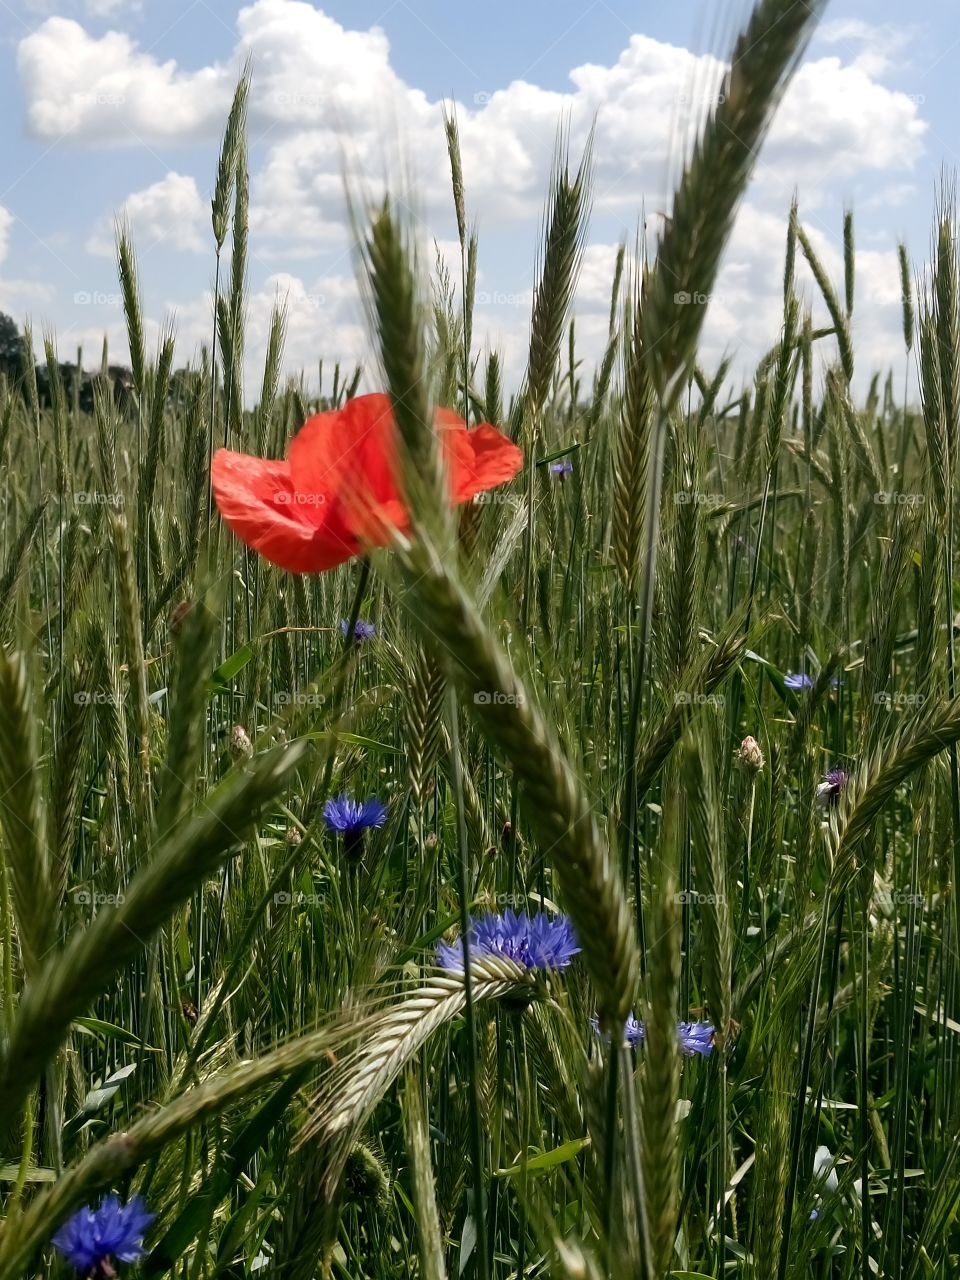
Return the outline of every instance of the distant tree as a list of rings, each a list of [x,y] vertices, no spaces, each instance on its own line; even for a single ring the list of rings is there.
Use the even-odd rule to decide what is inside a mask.
[[[8,377],[14,377],[18,375],[21,369],[22,353],[22,339],[16,324],[13,319],[4,313],[0,311],[0,372],[6,373]]]

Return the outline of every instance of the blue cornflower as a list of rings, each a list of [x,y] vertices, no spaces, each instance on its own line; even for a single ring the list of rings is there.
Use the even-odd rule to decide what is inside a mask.
[[[707,1023],[693,1023],[679,1022],[677,1027],[679,1047],[685,1055],[689,1056],[698,1053],[708,1057],[713,1047],[714,1026]],[[631,1012],[626,1022],[624,1029],[624,1042],[631,1047],[637,1048],[645,1042],[645,1027]],[[598,1017],[594,1016],[590,1021],[597,1035],[601,1033]]]
[[[791,673],[784,676],[784,684],[786,688],[794,690],[808,689],[812,688],[815,682],[811,676],[805,673]]]
[[[376,628],[373,623],[358,619],[354,627],[354,638],[359,641],[367,640],[373,638],[376,633]],[[342,636],[346,637],[349,630],[349,621],[342,618],[339,625]]]
[[[104,1198],[96,1210],[86,1207],[76,1212],[52,1237],[52,1244],[82,1275],[110,1277],[114,1274],[111,1261],[136,1262],[147,1254],[143,1246],[144,1233],[157,1216],[148,1211],[141,1197],[135,1196],[123,1206],[116,1195],[110,1195]]]
[[[538,912],[531,916],[524,912],[517,914],[508,908],[501,914],[492,914],[472,919],[468,939],[471,958],[492,955],[501,955],[530,970],[559,970],[567,967],[580,949],[572,924],[567,916],[550,917],[546,912]],[[446,970],[463,971],[464,965],[462,938],[451,944],[440,942],[437,949],[437,964]]]
[[[715,1029],[711,1024],[704,1022],[689,1023],[681,1021],[678,1025],[678,1039],[681,1052],[687,1056],[699,1054],[705,1057],[711,1054],[713,1047]]]
[[[361,803],[345,793],[337,797],[328,799],[324,805],[323,814],[328,830],[348,834],[354,834],[369,828],[381,827],[385,822],[387,814],[387,806],[376,797],[371,797]]]
[[[643,1023],[640,1021],[631,1013],[626,1022],[624,1030],[624,1037],[627,1044],[635,1048],[639,1047],[645,1040],[645,1029]]]
[[[821,783],[817,786],[817,797],[821,803],[828,805],[835,805],[839,802],[839,798],[848,780],[848,773],[839,767],[826,772]]]
[[[366,829],[382,827],[387,818],[387,806],[376,797],[370,797],[361,803],[345,793],[337,797],[328,799],[324,804],[323,815],[328,831],[341,833],[344,838],[344,853],[351,859],[360,860],[363,855],[363,834]]]
[[[551,474],[561,477],[572,474],[574,467],[572,460],[568,458],[548,463],[548,469]]]
[[[628,1017],[624,1027],[624,1043],[630,1047],[635,1048],[642,1044],[645,1038],[645,1030],[643,1024],[631,1013]],[[594,1014],[591,1019],[591,1024],[597,1036],[602,1034],[598,1016]],[[610,1037],[605,1037],[608,1041]]]

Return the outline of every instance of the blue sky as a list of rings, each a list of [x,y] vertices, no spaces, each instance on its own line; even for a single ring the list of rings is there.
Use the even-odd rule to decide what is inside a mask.
[[[616,242],[634,235],[641,207],[654,215],[667,209],[683,125],[719,76],[719,63],[746,4],[682,0],[653,6],[613,0],[492,0],[480,7],[430,0],[335,0],[311,6],[298,0],[256,0],[247,6],[215,0],[0,0],[0,309],[55,329],[64,357],[83,344],[88,362],[96,362],[103,332],[122,359],[123,330],[110,247],[114,213],[125,208],[137,243],[151,334],[169,312],[176,316],[181,361],[193,358],[208,329],[213,256],[207,208],[230,88],[245,55],[253,53],[255,80],[251,126],[252,224],[247,382],[253,395],[271,304],[285,296],[290,316],[287,368],[362,356],[366,348],[339,185],[342,152],[373,181],[409,162],[417,176],[424,244],[434,237],[449,256],[454,231],[439,109],[441,99],[456,99],[463,131],[468,205],[480,232],[481,268],[477,337],[503,347],[508,370],[522,368],[539,220],[558,120],[568,113],[574,149],[597,113],[596,202],[577,309],[587,356],[600,346]],[[716,360],[727,349],[740,351],[743,369],[775,339],[783,226],[792,190],[798,188],[803,219],[832,272],[837,273],[842,206],[852,202],[857,218],[859,292],[856,319],[864,364],[900,363],[894,250],[901,237],[921,269],[939,175],[960,162],[954,91],[960,46],[960,5],[930,0],[907,9],[888,0],[834,0],[771,137],[710,306],[705,352]]]

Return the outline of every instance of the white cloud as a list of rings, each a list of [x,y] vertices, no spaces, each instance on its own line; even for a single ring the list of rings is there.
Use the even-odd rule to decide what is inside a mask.
[[[138,15],[143,10],[143,0],[25,0],[25,8],[32,13],[48,15],[56,11],[62,15],[66,9],[76,10],[82,7],[85,16],[94,19],[113,20],[125,12]]]
[[[917,103],[905,94],[887,89],[856,66],[843,65],[838,57],[828,57],[803,65],[792,82],[772,126],[761,166],[768,183],[775,169],[789,174],[789,185],[824,187],[836,178],[849,182],[864,171],[910,170],[920,155],[927,126],[918,116]]]
[[[19,322],[24,313],[36,306],[48,303],[54,295],[54,288],[46,282],[10,279],[0,276],[0,311],[9,315]],[[6,261],[10,247],[10,236],[15,220],[14,216],[6,207],[0,206],[0,267]]]
[[[336,360],[350,371],[357,362],[369,363],[369,349],[356,282],[351,275],[335,274],[306,279],[286,272],[270,276],[262,285],[248,293],[245,302],[245,399],[252,402],[259,396],[265,354],[274,306],[282,306],[285,313],[285,331],[283,369],[289,374],[303,373],[309,385],[316,385],[319,362],[323,359],[327,386]],[[199,298],[180,302],[168,300],[167,309],[177,314],[177,362],[198,359],[201,346],[210,346],[213,308],[210,291]]]
[[[874,24],[855,18],[839,18],[822,23],[817,33],[817,39],[829,45],[842,45],[859,50],[853,63],[857,68],[872,76],[882,75],[895,66],[895,55],[899,54],[910,41],[911,33],[906,29],[888,24]]]
[[[204,139],[212,167],[240,65],[252,56],[251,132],[264,140],[265,158],[251,178],[251,251],[275,273],[250,295],[247,351],[253,379],[277,289],[289,295],[287,368],[314,368],[319,357],[353,359],[363,350],[361,312],[353,290],[342,173],[363,174],[375,195],[387,174],[395,192],[409,162],[426,241],[452,224],[450,178],[439,104],[398,76],[382,29],[350,30],[303,0],[254,0],[237,14],[235,45],[222,60],[194,70],[158,60],[128,35],[112,31],[94,37],[74,20],[52,17],[19,44],[18,60],[30,128],[38,135],[90,144],[163,146]],[[566,93],[521,80],[476,95],[457,107],[469,216],[479,221],[485,278],[475,326],[477,341],[503,346],[508,372],[518,373],[525,356],[533,279],[533,231],[543,206],[559,122],[567,120],[572,154],[577,156],[594,120],[595,210],[610,223],[634,227],[640,211],[666,213],[679,161],[722,81],[720,60],[635,34],[612,65],[584,64],[572,69]],[[826,25],[820,37],[829,54],[806,61],[791,84],[766,143],[751,198],[737,222],[705,331],[706,355],[741,348],[746,362],[766,351],[778,332],[786,210],[796,185],[808,215],[867,182],[869,194],[882,182],[890,204],[904,199],[926,135],[918,101],[879,82],[902,43],[902,32],[850,22]],[[193,178],[170,173],[125,202],[141,255],[158,244],[194,251],[209,248],[209,212]],[[856,321],[872,356],[895,352],[890,245],[882,242],[857,254],[862,286]],[[593,244],[586,250],[578,299],[578,332],[596,356],[605,340],[615,245]],[[527,271],[511,282],[488,249],[490,234],[515,236],[518,225],[532,246]],[[178,306],[184,343],[209,341],[208,299]],[[113,251],[110,225],[104,222],[87,243],[93,253]],[[831,273],[839,272],[836,246],[810,222]],[[324,273],[292,275],[278,269],[323,257]],[[102,9],[118,0],[88,0]]]
[[[5,260],[9,246],[9,234],[14,220],[12,214],[4,207],[0,205],[0,265]]]
[[[203,234],[208,228],[209,205],[201,198],[194,177],[170,172],[164,178],[145,189],[130,195],[124,203],[119,215],[129,221],[138,252],[143,255],[159,244],[175,249],[201,253],[210,248],[211,236]],[[96,255],[113,256],[115,250],[114,219],[102,219],[85,245],[88,251]]]
[[[237,41],[230,60],[189,72],[140,50],[131,37],[111,31],[96,39],[75,22],[53,17],[19,44],[19,62],[31,129],[43,136],[69,135],[88,142],[130,143],[220,136],[238,65],[250,54],[255,62],[250,114],[256,127],[269,126],[273,143],[262,188],[281,191],[288,212],[277,233],[290,235],[290,217],[301,216],[313,236],[328,236],[333,213],[341,221],[340,174],[344,155],[363,172],[381,174],[398,149],[415,158],[424,199],[446,198],[448,183],[438,104],[401,80],[391,66],[389,45],[383,30],[351,31],[303,0],[256,0],[237,15]],[[566,115],[575,148],[596,117],[597,200],[602,207],[636,207],[640,198],[655,199],[667,190],[668,164],[719,88],[723,68],[719,60],[636,34],[612,66],[585,64],[571,70],[571,90],[563,94],[520,80],[459,105],[461,141],[471,200],[482,216],[500,220],[539,209],[560,119]],[[832,170],[852,173],[883,167],[909,168],[918,154],[924,129],[914,101],[879,84],[865,67],[830,56],[804,65],[791,86],[767,144],[768,165],[789,164],[794,181],[822,181],[824,158],[830,155]]]
[[[782,214],[767,212],[750,202],[740,210],[706,316],[701,355],[706,368],[717,364],[724,354],[735,355],[734,369],[743,376],[776,340],[782,325],[782,284],[785,253],[786,221]],[[901,336],[901,312],[898,257],[894,247],[881,250],[857,248],[855,266],[854,346],[858,357],[858,385],[879,368],[903,368],[904,354]],[[843,257],[836,239],[814,223],[804,220],[802,206],[799,213],[813,246],[836,290],[843,295]],[[795,284],[805,305],[812,309],[815,327],[830,325],[826,308],[801,251],[797,250]],[[826,338],[819,345],[820,359],[836,361],[835,340]]]
[[[91,37],[77,21],[53,16],[18,44],[17,64],[27,100],[27,121],[32,131],[41,137],[71,137],[83,142],[141,144],[146,141],[181,140],[221,129],[232,93],[233,72],[214,66],[195,72],[180,72],[172,61],[162,63],[140,50],[128,35],[110,30],[100,38]]]
[[[134,13],[140,12],[142,8],[142,0],[85,0],[85,11],[88,16],[95,18],[111,19],[126,11]]]

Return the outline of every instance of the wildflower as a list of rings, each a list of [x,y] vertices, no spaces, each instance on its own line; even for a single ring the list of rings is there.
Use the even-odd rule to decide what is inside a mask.
[[[253,745],[244,727],[240,725],[234,725],[231,731],[229,742],[229,750],[232,757],[238,761],[251,758],[254,753]]]
[[[347,1157],[343,1175],[343,1182],[348,1202],[382,1210],[392,1203],[390,1175],[374,1150],[358,1142]]]
[[[678,1027],[678,1039],[681,1052],[688,1057],[697,1054],[705,1057],[711,1054],[713,1047],[715,1029],[711,1024],[704,1022],[679,1022]]]
[[[645,1040],[645,1029],[643,1023],[640,1021],[631,1013],[628,1017],[624,1029],[624,1037],[627,1044],[635,1048],[639,1047]]]
[[[757,773],[763,769],[765,763],[763,754],[759,744],[753,736],[747,736],[743,740],[736,756],[737,763],[748,772]]]
[[[642,1044],[645,1038],[645,1029],[642,1023],[631,1012],[624,1026],[624,1043],[630,1047],[637,1048]],[[591,1025],[598,1036],[602,1034],[598,1016],[594,1014],[591,1019]]]
[[[111,1195],[104,1198],[96,1210],[86,1207],[78,1211],[64,1223],[52,1238],[53,1245],[81,1274],[94,1280],[98,1277],[108,1278],[116,1275],[111,1262],[136,1262],[147,1254],[143,1246],[143,1235],[156,1216],[148,1211],[142,1197],[136,1196],[122,1206],[117,1196]]]
[[[841,793],[845,787],[848,780],[848,773],[838,767],[825,773],[822,781],[817,788],[817,798],[821,803],[832,806],[837,804]]]
[[[354,627],[353,635],[357,641],[361,641],[370,639],[374,637],[376,633],[376,628],[374,624],[363,620],[358,619]],[[349,621],[342,618],[339,625],[342,636],[346,637],[349,630]]]
[[[285,841],[288,847],[292,848],[297,847],[302,843],[302,834],[299,828],[295,825],[291,825],[286,829],[285,836]]]
[[[809,1213],[809,1220],[814,1221],[819,1218],[824,1206],[824,1201],[820,1191],[833,1195],[838,1190],[839,1184],[834,1158],[829,1149],[824,1145],[819,1145],[816,1150],[814,1157],[813,1177],[819,1188],[814,1197],[814,1206]]]
[[[784,684],[786,688],[793,690],[806,690],[812,688],[815,682],[811,676],[805,673],[791,673],[784,676]]]
[[[550,473],[561,478],[573,473],[574,468],[572,460],[568,459],[561,460],[549,463],[548,468]]]
[[[170,616],[169,625],[170,634],[177,638],[181,635],[186,618],[192,606],[189,600],[184,599],[178,602]]]
[[[377,393],[353,398],[340,409],[311,416],[291,442],[284,461],[262,459],[224,449],[215,452],[211,471],[212,489],[222,517],[240,540],[280,567],[299,573],[322,572],[362,553],[365,547],[390,545],[395,528],[404,532],[410,525],[397,474],[397,430],[389,396]],[[447,467],[451,503],[458,505],[513,478],[522,466],[522,450],[487,423],[468,430],[461,419],[449,410],[437,409],[434,421]]]
[[[337,797],[328,799],[324,804],[323,817],[329,831],[341,833],[344,838],[344,852],[350,860],[359,861],[363,855],[363,834],[366,829],[382,827],[386,820],[387,806],[376,797],[370,797],[361,803],[345,793]]]
[[[471,919],[468,941],[471,958],[495,955],[504,956],[527,970],[559,970],[568,967],[580,949],[570,919],[564,915],[553,917],[542,911],[529,916],[525,911],[517,914],[507,907],[502,914],[493,914]],[[446,970],[463,971],[464,965],[462,938],[451,944],[441,942],[437,949],[437,963]]]
[[[682,1053],[688,1057],[697,1054],[708,1056],[712,1052],[715,1032],[715,1028],[711,1024],[700,1022],[696,1023],[678,1022],[677,1027],[678,1042]],[[635,1049],[644,1043],[646,1036],[644,1024],[631,1013],[624,1026],[624,1042]],[[597,1035],[601,1033],[599,1021],[596,1015],[590,1020]]]

